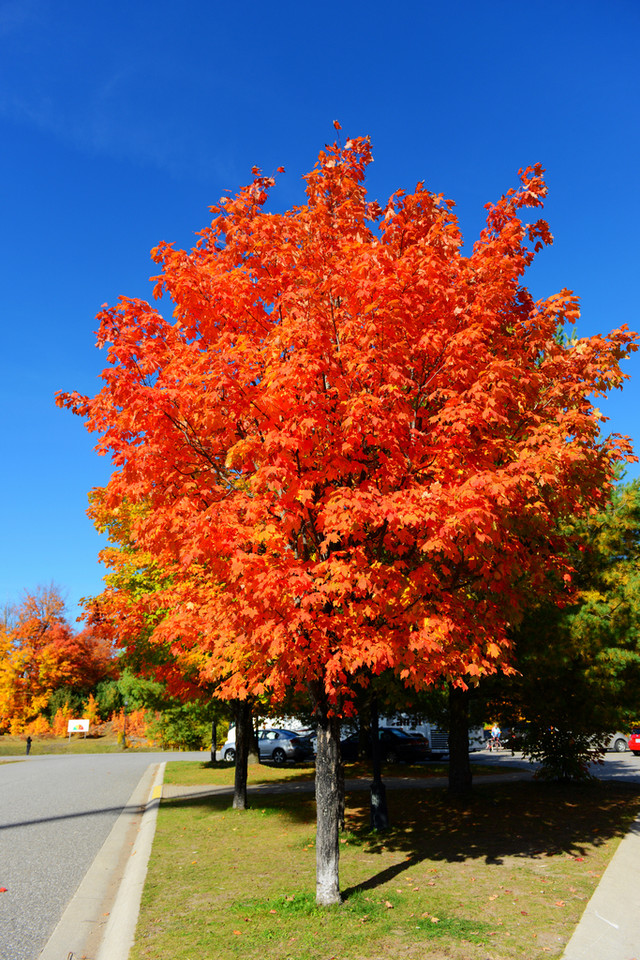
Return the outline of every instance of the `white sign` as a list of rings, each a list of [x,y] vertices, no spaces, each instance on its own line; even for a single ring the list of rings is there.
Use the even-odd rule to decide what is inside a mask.
[[[68,733],[82,732],[86,734],[89,730],[89,726],[90,722],[89,719],[74,719],[68,721]]]

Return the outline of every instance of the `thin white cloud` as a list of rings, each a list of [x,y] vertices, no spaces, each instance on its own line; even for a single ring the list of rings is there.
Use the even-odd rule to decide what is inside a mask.
[[[206,136],[200,137],[198,133],[182,115],[144,109],[137,83],[136,68],[123,68],[85,88],[71,100],[58,95],[54,86],[46,91],[34,84],[32,88],[0,91],[0,116],[14,123],[32,127],[84,153],[152,167],[179,179],[186,177],[206,182],[214,179],[236,184],[239,170],[229,155],[229,144],[224,143],[216,156],[211,156]],[[136,91],[135,100],[131,95],[132,90]]]

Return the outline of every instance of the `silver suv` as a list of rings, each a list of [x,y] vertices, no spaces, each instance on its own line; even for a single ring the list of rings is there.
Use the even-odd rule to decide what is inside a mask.
[[[269,760],[278,765],[283,765],[288,761],[297,762],[307,760],[312,760],[314,756],[312,742],[307,736],[301,736],[298,732],[282,729],[263,729],[258,732],[258,744],[260,760]],[[225,761],[235,762],[235,741],[227,741],[223,747],[223,757]]]

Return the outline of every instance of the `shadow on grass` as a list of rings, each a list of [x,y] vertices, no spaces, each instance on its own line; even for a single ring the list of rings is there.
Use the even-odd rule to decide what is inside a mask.
[[[277,772],[278,777],[286,777],[287,775],[295,777],[303,777],[308,776],[312,778],[315,776],[315,764],[302,762],[296,763],[277,764],[271,761],[265,760],[261,760],[257,763],[252,763],[249,767],[250,772],[264,770]],[[205,771],[234,771],[235,763],[222,760],[215,761],[210,761],[198,762],[198,769]]]
[[[636,785],[603,781],[577,785],[559,785],[526,781],[476,785],[472,797],[463,802],[451,799],[445,789],[399,789],[387,793],[393,827],[382,834],[369,831],[369,809],[368,792],[347,795],[346,843],[358,845],[366,855],[398,854],[403,857],[400,861],[384,867],[364,881],[342,892],[345,899],[360,891],[370,891],[426,861],[458,862],[478,860],[498,866],[511,858],[544,859],[552,856],[587,857],[590,849],[628,832],[640,805],[640,791]],[[266,793],[252,798],[252,808],[260,813],[282,817],[293,823],[315,825],[315,802],[312,793]],[[211,796],[163,800],[163,806],[204,807],[213,812],[229,812],[230,796]]]
[[[452,800],[445,791],[400,791],[388,795],[394,827],[386,834],[372,834],[368,829],[369,810],[366,804],[351,805],[350,826],[369,854],[389,851],[404,854],[404,860],[385,868],[362,883],[344,891],[345,898],[360,890],[369,890],[389,881],[425,860],[452,862],[482,860],[488,864],[502,865],[510,858],[541,859],[561,855],[573,858],[587,858],[590,848],[626,834],[638,813],[640,792],[635,785],[608,782],[574,785],[562,785],[533,782],[504,783],[475,786],[473,795],[466,801]]]
[[[284,785],[276,787],[280,791],[287,791],[275,793],[276,785],[263,794],[253,794],[248,812],[258,811],[262,814],[284,815],[292,822],[313,825],[315,821],[315,800],[312,792],[306,791],[302,794],[294,793],[295,785]],[[222,813],[242,816],[245,811],[233,811],[231,807],[231,792],[226,788],[219,788],[223,792],[205,795],[194,793],[172,798],[163,798],[162,807],[166,809],[190,809],[204,808],[213,813]]]

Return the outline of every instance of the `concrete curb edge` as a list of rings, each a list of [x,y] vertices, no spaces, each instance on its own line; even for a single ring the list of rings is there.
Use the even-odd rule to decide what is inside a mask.
[[[152,845],[154,837],[166,763],[162,762],[157,769],[146,804],[135,844],[127,863],[97,956],[97,960],[127,960],[133,943]]]

